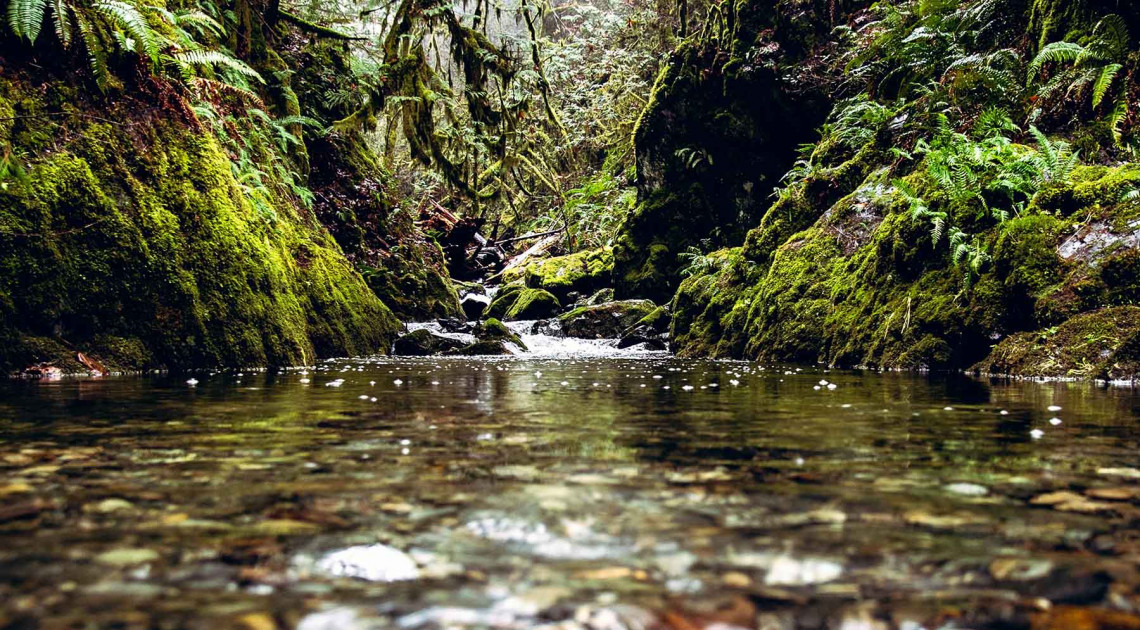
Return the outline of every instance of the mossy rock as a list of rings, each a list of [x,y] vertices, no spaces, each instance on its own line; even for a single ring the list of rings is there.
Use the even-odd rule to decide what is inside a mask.
[[[393,343],[393,354],[400,356],[428,356],[455,350],[464,346],[463,342],[436,334],[426,329],[419,329],[400,337]]]
[[[1078,315],[1058,326],[1036,331],[1016,334],[1000,342],[988,357],[975,365],[974,369],[982,373],[1019,376],[1124,379],[1134,380],[1140,373],[1140,306],[1119,306],[1106,308]]]
[[[671,321],[671,313],[668,306],[659,306],[636,322],[631,328],[641,329],[642,328],[651,330],[657,333],[664,333],[668,332]]]
[[[627,330],[634,326],[637,322],[650,315],[658,307],[648,300],[624,300],[577,308],[563,315],[558,318],[562,334],[566,336],[592,339],[597,338],[618,338]]]
[[[515,353],[508,347],[507,342],[500,340],[481,340],[474,343],[444,353],[445,355],[454,356],[491,356],[514,355]]]
[[[541,260],[525,266],[525,281],[528,287],[546,290],[563,301],[571,292],[586,293],[598,290],[611,284],[613,267],[613,252],[607,248],[579,252],[574,254]]]
[[[504,341],[512,343],[518,346],[525,351],[527,348],[521,337],[510,330],[507,326],[497,319],[492,318],[485,321],[475,328],[475,334],[478,339],[482,341]]]
[[[527,288],[521,284],[512,284],[500,288],[494,296],[490,305],[484,312],[484,316],[488,318],[500,319],[504,319],[517,300],[521,292]]]
[[[561,308],[560,302],[553,294],[541,289],[526,288],[519,291],[513,303],[503,318],[508,321],[531,320],[543,319],[554,316]]]
[[[122,99],[95,118],[80,115],[36,120],[42,131],[57,134],[65,124],[73,141],[50,153],[24,143],[24,123],[1,128],[0,144],[28,156],[28,178],[0,190],[0,296],[6,296],[7,326],[24,336],[66,339],[74,352],[117,355],[100,357],[105,363],[147,367],[303,365],[323,356],[367,354],[388,349],[398,322],[352,267],[330,235],[301,210],[296,200],[275,192],[270,201],[274,212],[268,216],[252,205],[233,176],[230,159],[212,136],[191,129],[178,121],[149,118],[139,124],[115,125],[102,122],[105,117],[130,121],[149,106]],[[19,369],[22,359],[9,344],[0,348],[0,367]],[[55,84],[32,87],[26,103],[50,102]],[[29,87],[0,74],[0,97]],[[106,343],[111,337],[136,341],[142,345]]]

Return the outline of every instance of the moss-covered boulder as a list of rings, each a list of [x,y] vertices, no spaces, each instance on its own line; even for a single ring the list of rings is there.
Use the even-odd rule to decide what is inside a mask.
[[[475,328],[475,336],[482,341],[502,341],[511,343],[526,351],[527,348],[521,337],[510,330],[507,326],[497,319],[492,318],[485,321]]]
[[[553,294],[561,300],[565,300],[570,293],[575,292],[582,294],[590,293],[610,285],[612,280],[613,256],[611,249],[602,248],[537,261],[526,266],[523,274],[528,287],[542,289]]]
[[[558,322],[561,333],[566,336],[592,339],[597,338],[618,338],[627,330],[654,311],[657,307],[649,300],[627,300],[606,303],[598,305],[577,308],[559,317]]]
[[[526,287],[521,284],[512,284],[501,287],[493,296],[491,303],[485,311],[484,316],[488,318],[500,319],[504,319],[509,311],[518,299],[519,295]]]
[[[841,365],[931,369],[964,368],[983,360],[995,344],[1022,333],[1066,324],[1078,315],[1116,304],[1131,304],[1136,294],[1135,272],[1140,261],[1140,238],[1131,226],[1140,216],[1140,204],[1122,201],[1122,193],[1140,178],[1130,167],[1112,168],[1080,168],[1067,183],[1049,184],[1026,212],[1009,220],[982,225],[979,237],[990,257],[969,284],[966,270],[955,265],[944,242],[940,246],[932,239],[929,226],[913,218],[909,207],[892,195],[870,194],[876,185],[873,171],[863,183],[841,185],[854,190],[821,211],[812,211],[799,220],[808,226],[785,236],[787,229],[767,220],[752,231],[743,248],[724,249],[702,258],[697,272],[683,282],[674,299],[671,338],[678,353]],[[1013,368],[1021,363],[1010,358],[1025,344],[1012,342],[989,366]],[[918,190],[930,185],[920,174],[907,179]],[[1059,361],[1054,376],[1073,371],[1067,362]],[[786,203],[778,199],[773,210]]]
[[[21,369],[29,354],[44,355],[19,339],[48,338],[66,342],[67,355],[82,351],[106,364],[138,367],[303,364],[322,356],[384,352],[395,335],[397,321],[346,260],[334,239],[283,190],[272,191],[272,214],[252,203],[234,176],[231,161],[214,138],[177,119],[148,118],[132,125],[112,125],[106,119],[133,121],[151,105],[123,99],[111,102],[98,116],[41,116],[62,99],[74,99],[69,87],[56,83],[36,85],[6,72],[0,76],[0,111],[18,118],[0,121],[0,152],[25,156],[28,178],[8,181],[0,192],[0,297],[6,312],[4,328],[20,333],[16,343],[0,346],[0,367]],[[46,151],[47,143],[64,136],[69,140]]]
[[[1140,306],[1118,306],[1105,308],[1075,316],[1058,326],[1040,330],[1015,334],[999,343],[988,357],[974,366],[975,371],[988,374],[1040,377],[1100,378],[1114,380],[1136,380],[1140,375]]]
[[[519,291],[503,318],[508,321],[531,320],[544,319],[552,316],[562,309],[558,298],[546,290],[526,288]]]
[[[465,346],[464,342],[437,334],[427,329],[418,329],[400,337],[394,342],[392,352],[399,356],[429,356],[459,349]]]

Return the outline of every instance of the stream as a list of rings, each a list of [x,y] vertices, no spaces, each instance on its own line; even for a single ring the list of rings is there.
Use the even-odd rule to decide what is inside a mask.
[[[467,628],[596,630],[703,629],[1135,628],[1126,613],[1138,607],[1140,467],[1136,392],[1084,383],[994,382],[961,376],[843,371],[675,358],[663,353],[615,350],[613,342],[526,337],[529,353],[495,358],[361,358],[332,360],[308,369],[6,382],[0,393],[0,628],[218,628],[326,630]]]

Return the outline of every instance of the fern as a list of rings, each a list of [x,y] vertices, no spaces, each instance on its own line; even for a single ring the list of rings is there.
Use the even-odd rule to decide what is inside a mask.
[[[48,6],[47,0],[9,0],[8,11],[8,21],[10,29],[18,37],[27,39],[30,43],[34,43],[39,35]]]
[[[1075,63],[1087,53],[1085,47],[1076,43],[1062,41],[1051,43],[1045,46],[1029,64],[1027,80],[1029,84],[1034,83],[1043,66],[1047,63]]]
[[[263,84],[264,80],[258,72],[243,62],[222,51],[198,49],[199,50],[190,50],[173,53],[172,58],[180,65],[186,67],[205,67],[212,68],[219,67],[231,70],[245,77],[251,78]]]
[[[1102,68],[1099,73],[1093,85],[1093,92],[1092,103],[1094,108],[1098,107],[1103,100],[1113,80],[1123,67],[1121,64],[1113,63]]]
[[[92,5],[93,10],[103,15],[113,24],[133,38],[135,51],[139,54],[147,57],[155,64],[158,60],[158,45],[156,37],[145,18],[135,6],[121,0],[99,0]]]

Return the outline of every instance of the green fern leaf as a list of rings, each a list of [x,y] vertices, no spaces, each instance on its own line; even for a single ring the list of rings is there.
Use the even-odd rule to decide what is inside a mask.
[[[29,42],[34,43],[41,29],[48,5],[48,0],[9,0],[8,11],[8,17],[9,25],[13,33],[18,37],[26,38]]]
[[[158,40],[146,19],[135,6],[121,0],[99,0],[92,5],[93,9],[108,19],[117,27],[130,36],[134,41],[134,48],[136,52],[149,58],[153,63],[157,63],[159,49]]]
[[[171,56],[179,62],[190,66],[219,67],[227,69],[246,77],[254,79],[264,84],[264,80],[258,72],[243,62],[223,52],[216,50],[198,50],[176,52]]]
[[[1113,63],[1102,68],[1093,86],[1093,108],[1098,107],[1102,101],[1115,77],[1123,68],[1122,64]]]
[[[1045,63],[1074,63],[1086,52],[1085,47],[1075,43],[1061,41],[1051,43],[1045,46],[1029,64],[1027,81],[1028,85],[1034,83],[1036,78]]]

